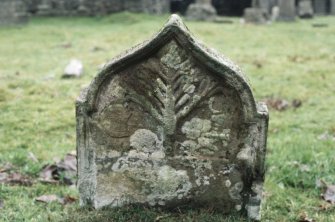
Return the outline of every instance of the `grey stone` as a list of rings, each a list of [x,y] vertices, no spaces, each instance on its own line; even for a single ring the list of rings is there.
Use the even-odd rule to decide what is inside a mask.
[[[300,18],[312,18],[314,15],[313,7],[312,5],[312,1],[310,0],[300,0],[298,4],[298,14]]]
[[[27,23],[29,18],[27,12],[26,6],[23,1],[19,0],[1,0],[0,3],[0,25],[8,25],[23,24]]]
[[[283,21],[290,22],[295,21],[296,13],[295,0],[280,0],[278,1],[279,11],[279,16],[278,20]]]
[[[315,0],[313,1],[314,3],[314,8],[315,14],[319,15],[323,15],[327,14],[327,1],[325,0]]]
[[[244,11],[244,19],[245,23],[261,24],[265,24],[267,22],[268,18],[267,12],[263,9],[259,8],[246,8]]]
[[[81,61],[77,59],[72,59],[66,67],[64,71],[63,78],[80,77],[82,75],[83,71],[83,65]]]
[[[330,13],[333,15],[335,15],[335,0],[331,0],[330,3]]]
[[[279,16],[279,14],[280,10],[278,6],[273,6],[271,10],[271,21],[274,22],[278,20]]]
[[[252,219],[259,220],[264,173],[268,116],[267,107],[262,103],[256,103],[246,78],[238,67],[227,58],[208,48],[194,38],[177,15],[172,15],[169,21],[155,37],[127,51],[107,64],[78,98],[76,104],[78,169],[78,185],[81,205],[99,208],[106,206],[119,207],[131,204],[139,204],[147,206],[178,207],[185,205],[196,207],[211,207],[223,213],[233,213],[238,211]]]
[[[214,21],[216,17],[217,14],[215,9],[212,5],[209,0],[197,0],[196,3],[192,4],[190,4],[186,12],[186,15],[187,19],[191,20],[204,21]]]
[[[263,9],[263,11],[269,14],[270,14],[271,10],[271,2],[268,0],[253,0],[252,3],[252,7],[254,8],[258,8]]]

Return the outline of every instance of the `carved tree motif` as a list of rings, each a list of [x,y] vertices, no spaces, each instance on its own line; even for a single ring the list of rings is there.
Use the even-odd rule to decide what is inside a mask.
[[[174,134],[178,122],[185,117],[198,105],[206,98],[220,89],[217,82],[209,76],[199,75],[199,70],[192,68],[194,65],[192,58],[187,57],[186,53],[178,46],[176,42],[172,41],[162,50],[164,54],[160,57],[151,58],[145,63],[140,64],[138,68],[138,73],[130,73],[126,82],[128,88],[134,90],[126,96],[126,100],[136,103],[147,112],[163,126],[165,136],[168,138]],[[152,82],[153,78],[156,81]]]

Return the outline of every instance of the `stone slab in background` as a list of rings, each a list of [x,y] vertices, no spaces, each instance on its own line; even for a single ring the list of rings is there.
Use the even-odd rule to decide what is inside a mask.
[[[259,24],[263,24],[267,23],[268,18],[268,14],[264,9],[260,8],[246,8],[244,11],[244,19],[245,23]]]
[[[327,0],[316,0],[312,1],[314,2],[314,8],[315,14],[319,15],[323,15],[327,14]]]
[[[313,18],[314,14],[313,6],[312,4],[312,0],[300,0],[298,3],[298,16],[301,18]]]
[[[174,208],[183,206],[212,208],[224,214],[240,212],[252,219],[259,220],[265,169],[264,168],[268,119],[267,107],[263,104],[255,102],[251,89],[244,75],[234,63],[214,50],[207,48],[194,38],[177,15],[172,15],[165,27],[152,39],[127,51],[110,62],[93,80],[89,87],[83,90],[76,103],[78,170],[78,185],[81,204],[100,208],[105,206],[120,207],[130,204],[136,204]]]
[[[296,13],[296,11],[295,0],[278,0],[279,13],[279,17],[278,20],[281,21],[290,22],[295,21]]]
[[[186,12],[186,15],[187,19],[191,20],[202,21],[214,21],[217,15],[216,10],[208,0],[197,0],[196,3],[190,4]]]
[[[24,3],[20,0],[0,0],[0,25],[7,25],[24,24],[28,22],[29,18],[28,16],[26,7]]]
[[[335,0],[330,0],[330,13],[333,15],[335,15]]]

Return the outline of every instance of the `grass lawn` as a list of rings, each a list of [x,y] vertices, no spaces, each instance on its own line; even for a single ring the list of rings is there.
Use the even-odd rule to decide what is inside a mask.
[[[208,46],[215,48],[236,62],[248,76],[257,101],[272,98],[286,99],[290,104],[294,99],[303,102],[300,108],[290,107],[284,111],[270,110],[270,124],[268,137],[267,171],[262,214],[263,221],[299,221],[300,215],[305,214],[317,221],[335,221],[335,205],[328,204],[319,197],[323,192],[315,183],[320,179],[335,185],[335,122],[335,17],[319,17],[312,20],[301,20],[294,23],[278,23],[263,26],[241,25],[238,19],[232,19],[234,24],[224,24],[201,22],[186,22],[191,31]],[[100,18],[33,18],[27,26],[19,27],[0,27],[0,168],[8,162],[12,163],[20,172],[33,178],[37,178],[42,166],[53,161],[55,157],[62,158],[67,153],[75,149],[75,121],[74,102],[80,91],[96,74],[99,66],[126,49],[152,36],[162,27],[168,16],[159,17],[124,13]],[[244,221],[235,217],[227,218],[208,209],[171,212],[133,207],[121,209],[96,211],[79,208],[78,200],[75,204],[63,206],[57,203],[46,204],[33,201],[36,197],[47,194],[79,196],[74,188],[57,185],[47,185],[36,182],[32,187],[0,185],[0,200],[4,203],[0,210],[0,221],[108,221],[136,221],[206,221]],[[64,68],[71,58],[78,58],[84,62],[85,74],[81,79],[60,79]],[[30,151],[37,157],[38,162],[33,162],[29,156]],[[313,27],[315,23],[328,25],[325,27]]]

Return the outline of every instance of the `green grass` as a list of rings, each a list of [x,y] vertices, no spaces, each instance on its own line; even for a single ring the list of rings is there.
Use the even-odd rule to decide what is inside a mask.
[[[290,108],[282,112],[270,110],[270,125],[269,130],[266,180],[262,216],[264,221],[297,221],[301,213],[307,212],[309,216],[317,221],[335,221],[335,206],[323,211],[318,207],[326,203],[320,198],[321,190],[316,187],[315,181],[320,178],[335,185],[335,142],[330,140],[318,140],[318,136],[326,132],[335,135],[335,17],[320,17],[313,20],[301,20],[294,23],[278,23],[263,26],[241,25],[236,18],[233,24],[220,24],[200,22],[186,22],[191,31],[208,46],[215,48],[239,64],[250,79],[257,101],[268,97],[283,98],[289,101],[300,99],[303,105],[297,109]],[[40,169],[46,163],[51,163],[55,157],[62,158],[66,153],[75,149],[75,121],[74,102],[80,91],[95,75],[100,65],[126,49],[149,38],[159,30],[169,15],[159,17],[124,13],[100,18],[34,18],[26,27],[0,27],[0,166],[7,162],[15,164],[21,172],[36,178]],[[161,221],[229,221],[242,221],[236,217],[227,218],[208,209],[173,212],[134,207],[122,209],[95,211],[79,208],[78,204],[64,206],[54,203],[47,205],[34,202],[34,198],[44,194],[71,195],[77,196],[77,190],[65,186],[45,185],[37,183],[31,187],[27,187],[0,185],[0,199],[4,200],[5,206],[0,211],[0,221],[93,221],[134,221],[154,221],[157,217],[162,216]],[[71,58],[81,59],[85,67],[84,78],[67,80],[61,78],[63,69]],[[30,151],[39,158],[39,163],[32,162],[27,156]],[[319,28],[313,27],[312,23],[326,23],[329,27]],[[301,170],[301,165],[308,165],[308,171]],[[93,47],[98,47],[103,50],[93,51]],[[72,46],[66,48],[66,43]]]

